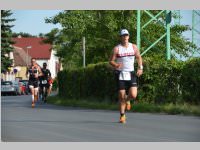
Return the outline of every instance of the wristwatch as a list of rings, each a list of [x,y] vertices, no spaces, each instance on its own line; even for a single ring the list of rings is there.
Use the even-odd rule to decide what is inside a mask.
[[[138,67],[139,70],[143,70],[143,66],[142,65]]]

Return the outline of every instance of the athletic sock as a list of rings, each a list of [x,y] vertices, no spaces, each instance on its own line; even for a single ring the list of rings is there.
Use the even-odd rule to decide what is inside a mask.
[[[120,114],[122,118],[125,114],[123,113],[122,113]]]
[[[34,102],[34,95],[32,95],[32,102]]]

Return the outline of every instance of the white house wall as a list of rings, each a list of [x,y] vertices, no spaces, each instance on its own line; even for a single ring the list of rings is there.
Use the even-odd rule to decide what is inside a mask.
[[[56,61],[58,64],[58,57],[55,56],[55,52],[56,51],[52,50],[49,62],[48,61],[49,70],[51,71],[52,77],[53,78],[55,78],[57,76],[56,69]]]

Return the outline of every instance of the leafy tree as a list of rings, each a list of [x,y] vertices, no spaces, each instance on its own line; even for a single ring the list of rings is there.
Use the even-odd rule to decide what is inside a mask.
[[[67,65],[73,62],[73,66],[81,66],[82,58],[82,45],[81,40],[84,35],[86,38],[86,64],[90,64],[99,62],[104,61],[108,61],[112,49],[119,41],[118,34],[120,29],[125,28],[130,31],[130,42],[136,43],[136,34],[137,12],[134,10],[111,10],[113,11],[105,10],[89,10],[72,10],[61,12],[53,18],[47,18],[45,23],[54,23],[52,24],[60,23],[63,27],[62,31],[58,33],[57,40],[57,52],[58,56],[62,58],[63,62]],[[182,36],[183,31],[191,30],[188,26],[184,25],[173,25],[171,28],[171,48],[174,53],[172,53],[172,59],[175,59],[175,53],[185,56],[192,52],[195,47],[192,43]],[[165,29],[162,24],[165,24],[165,14],[160,16],[159,20],[153,22],[144,29],[141,34],[142,40],[141,44],[142,46],[140,51],[142,52],[146,48],[163,34],[165,33]],[[161,60],[165,60],[166,48],[165,49],[166,37],[153,48],[143,57],[158,58]],[[150,19],[148,15],[142,12],[142,17],[141,24],[143,25]],[[152,10],[151,13],[155,15],[159,12],[156,10]],[[177,16],[171,16],[175,18]]]
[[[59,32],[59,29],[55,28],[56,29],[52,29],[51,32],[48,33],[44,35],[45,39],[43,42],[45,43],[49,43],[53,45],[56,41],[57,43],[57,37],[59,36],[57,36]]]
[[[12,33],[11,28],[14,26],[9,23],[15,21],[15,19],[10,19],[10,17],[12,14],[13,13],[9,10],[1,10],[1,72],[3,72],[7,71],[10,66],[12,65],[12,61],[9,57],[9,53],[13,51],[13,47],[11,45],[15,43],[12,40]]]

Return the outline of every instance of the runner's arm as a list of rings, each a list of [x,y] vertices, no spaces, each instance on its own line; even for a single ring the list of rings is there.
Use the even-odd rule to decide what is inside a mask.
[[[142,62],[142,58],[138,49],[136,45],[133,45],[135,50],[137,50],[135,52],[135,56],[138,64],[137,75],[138,77],[142,75],[143,73],[143,67]]]
[[[112,54],[109,61],[110,65],[112,65],[115,69],[116,67],[116,69],[121,67],[123,65],[115,62],[117,56],[118,50],[118,49],[116,46],[113,50]]]
[[[136,45],[133,44],[134,49],[136,50],[135,55],[138,65],[138,69],[143,70],[142,59],[142,58],[138,49]]]
[[[38,66],[39,75],[37,76],[43,76],[43,74],[41,68]]]
[[[52,79],[50,70],[48,68],[48,80],[51,80]]]
[[[51,73],[49,69],[48,70],[50,78],[51,77]]]
[[[27,79],[29,75],[29,71],[27,70],[29,70],[27,66],[26,71],[26,75]]]

